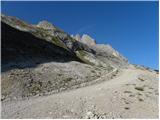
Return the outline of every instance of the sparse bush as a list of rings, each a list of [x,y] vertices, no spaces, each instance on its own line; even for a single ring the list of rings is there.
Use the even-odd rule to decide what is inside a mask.
[[[135,87],[135,89],[140,91],[144,91],[144,88],[142,87]]]
[[[129,107],[125,107],[126,111],[127,110],[131,109]]]
[[[91,70],[92,73],[97,73],[93,70]]]
[[[56,75],[61,76],[63,75],[59,73]]]
[[[64,81],[68,82],[72,80],[74,78],[69,77],[64,80]]]
[[[145,101],[141,98],[139,98],[139,101]]]

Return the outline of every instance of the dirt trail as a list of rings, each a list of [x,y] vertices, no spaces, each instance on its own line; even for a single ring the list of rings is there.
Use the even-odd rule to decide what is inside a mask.
[[[111,80],[102,82],[97,84],[73,90],[47,96],[32,98],[28,100],[5,102],[2,103],[2,118],[158,118],[158,76],[154,73],[143,70],[131,69],[124,69],[121,75]],[[105,77],[100,78],[105,80]]]

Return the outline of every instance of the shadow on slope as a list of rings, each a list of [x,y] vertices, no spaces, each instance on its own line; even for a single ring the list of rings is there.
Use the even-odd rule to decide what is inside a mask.
[[[2,34],[1,40],[2,46],[1,44],[2,50],[1,64],[2,68],[1,71],[4,72],[12,69],[19,68],[26,68],[35,67],[39,64],[47,62],[55,61],[56,62],[64,62],[75,61],[73,60],[79,61],[76,57],[75,55],[68,51],[53,44],[42,39],[38,38],[31,34],[26,32],[20,31],[2,22],[1,23],[1,36]]]

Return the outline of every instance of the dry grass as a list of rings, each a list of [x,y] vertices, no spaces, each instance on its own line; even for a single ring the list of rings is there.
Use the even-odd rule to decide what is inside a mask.
[[[139,77],[138,79],[141,81],[145,81],[145,79]]]

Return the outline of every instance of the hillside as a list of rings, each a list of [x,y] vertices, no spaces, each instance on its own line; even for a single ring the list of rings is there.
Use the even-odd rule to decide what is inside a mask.
[[[158,94],[158,72],[141,66],[140,67],[130,64],[126,58],[108,44],[96,44],[96,41],[90,36],[86,34],[81,36],[77,34],[76,36],[68,34],[59,28],[45,20],[33,25],[23,21],[15,17],[7,16],[3,14],[1,16],[1,48],[2,52],[1,67],[1,89],[2,98],[1,96],[2,106],[2,118],[58,118],[66,118],[64,116],[68,116],[67,118],[120,118],[137,117],[146,118],[144,117],[157,118]],[[154,111],[148,113],[142,110],[141,114],[135,114],[137,110],[132,110],[133,114],[128,114],[129,112],[123,115],[119,113],[122,109],[118,108],[117,113],[115,108],[119,105],[124,108],[125,106],[119,104],[121,104],[124,93],[130,94],[134,93],[134,98],[138,100],[137,102],[133,102],[134,109],[137,109],[144,104],[144,108],[149,108]],[[105,104],[104,98],[109,106],[109,100],[112,101],[109,108],[105,107],[103,108],[101,104]],[[113,104],[113,97],[117,97],[118,103]],[[88,110],[93,106],[98,106],[93,110]],[[65,112],[72,107],[73,107],[73,111]],[[129,99],[126,97],[124,101],[134,101]],[[112,111],[113,115],[109,115],[109,111]],[[135,90],[140,87],[144,90]],[[147,104],[150,103],[154,103],[154,106]],[[60,99],[63,105],[58,102]],[[81,108],[76,111],[76,107]],[[61,109],[56,107],[61,106]],[[100,109],[97,112],[96,109]],[[140,101],[143,99],[144,102]],[[124,92],[129,91],[131,92]]]

